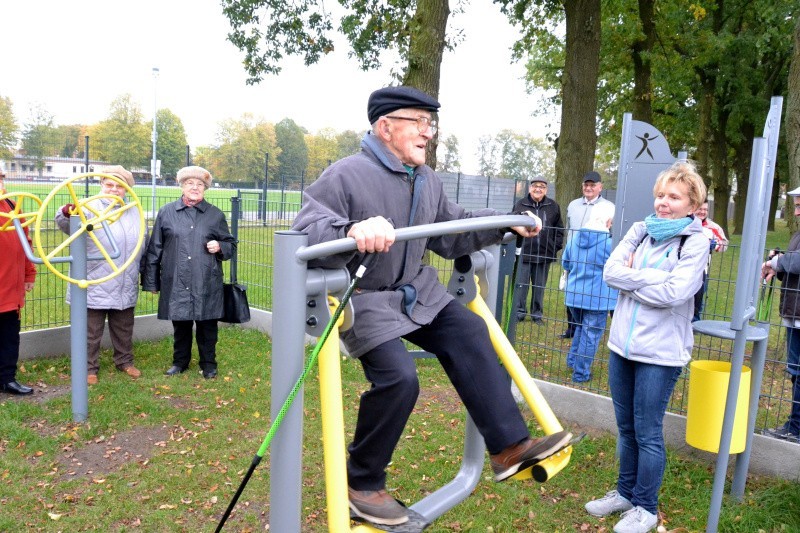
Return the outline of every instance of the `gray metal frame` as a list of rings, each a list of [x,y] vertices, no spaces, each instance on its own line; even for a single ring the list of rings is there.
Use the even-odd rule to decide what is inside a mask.
[[[313,300],[314,309],[322,310],[327,305],[318,305],[316,300],[322,295],[343,290],[348,284],[349,276],[345,270],[336,271],[308,268],[307,261],[356,250],[354,238],[347,238],[309,246],[307,234],[293,231],[275,232],[273,284],[274,290],[272,353],[271,415],[274,419],[303,370],[304,337],[309,321],[308,304]],[[270,452],[274,459],[270,461],[270,528],[282,532],[301,532],[302,421],[303,388],[301,387],[291,408],[286,412],[282,426],[272,442]],[[454,480],[410,507],[429,522],[440,516],[470,495],[479,481],[484,462],[485,445],[473,422],[468,416],[462,465]],[[488,230],[528,224],[530,219],[522,214],[474,218],[399,229],[395,232],[397,242],[470,231]],[[494,246],[494,260],[474,261],[478,265],[485,261],[488,282],[486,301],[493,301],[496,295],[499,247]],[[324,331],[324,324],[312,313],[317,333]],[[325,291],[321,290],[320,283],[325,284]]]
[[[730,374],[719,450],[716,463],[712,495],[706,531],[715,533],[718,527],[730,450],[737,401],[746,344],[749,340],[754,343],[751,359],[751,385],[745,451],[738,455],[731,487],[731,496],[738,501],[742,501],[749,463],[770,327],[769,322],[759,322],[754,326],[748,325],[756,313],[762,257],[761,252],[765,246],[782,106],[782,97],[773,97],[764,130],[764,136],[754,139],[739,266],[731,321],[699,321],[694,323],[694,331],[707,335],[734,340]]]

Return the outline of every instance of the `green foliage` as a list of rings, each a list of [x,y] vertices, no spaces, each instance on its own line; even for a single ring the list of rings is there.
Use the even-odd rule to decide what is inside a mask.
[[[157,135],[157,158],[161,160],[161,176],[168,177],[175,177],[178,170],[186,165],[186,148],[187,142],[185,129],[180,118],[168,109],[158,110],[156,123]],[[149,127],[152,132],[152,122]]]
[[[85,148],[84,129],[81,125],[61,125],[56,128],[56,133],[57,137],[63,139],[63,147],[58,155],[67,158],[75,158],[84,157]]]
[[[150,137],[151,133],[144,121],[140,106],[133,101],[130,94],[125,94],[115,99],[111,104],[108,118],[90,129],[91,142],[90,147],[90,158],[121,165],[132,171],[139,169],[149,169],[152,150]]]
[[[351,130],[347,130],[336,135],[337,146],[338,148],[336,160],[358,153],[361,149],[360,146],[363,135]]]
[[[34,106],[30,112],[30,122],[25,124],[22,136],[22,150],[26,156],[34,158],[37,169],[41,177],[44,169],[44,157],[56,155],[51,152],[52,148],[56,143],[54,142],[56,133],[53,121],[53,115],[41,106]]]
[[[303,174],[307,167],[309,162],[308,148],[306,145],[304,136],[306,132],[291,119],[285,118],[275,125],[275,132],[277,145],[280,150],[277,156],[281,175],[287,178],[287,183],[299,183]]]
[[[223,12],[230,22],[232,30],[228,35],[229,41],[245,53],[244,66],[249,76],[247,83],[252,84],[260,82],[264,74],[278,74],[281,70],[279,63],[285,55],[302,55],[306,65],[315,64],[321,56],[333,51],[333,40],[328,36],[333,27],[328,13],[317,0],[301,0],[293,2],[287,2],[280,0],[222,0]]]
[[[321,130],[317,135],[309,134],[305,135],[305,142],[308,152],[308,163],[305,171],[306,183],[315,180],[330,163],[338,159],[338,145],[336,139],[336,132],[330,129]]]
[[[240,120],[229,119],[221,123],[217,139],[220,145],[199,150],[195,158],[195,163],[208,169],[220,181],[244,183],[252,182],[254,178],[264,176],[265,153],[270,155],[270,174],[274,176],[277,171],[274,166],[281,149],[277,145],[275,129],[272,124],[256,118],[250,114],[244,114]]]
[[[479,152],[480,174],[506,178],[522,181],[528,181],[537,176],[545,177],[549,180],[554,180],[555,152],[550,142],[540,138],[535,138],[527,134],[522,134],[509,130],[504,130],[493,136],[482,136],[479,141]]]
[[[13,112],[13,105],[9,97],[0,97],[0,158],[5,159],[10,158],[17,143],[16,135],[19,129]]]
[[[440,139],[437,148],[437,160],[438,166],[437,170],[443,172],[458,172],[461,168],[459,159],[460,159],[458,138],[452,134]]]

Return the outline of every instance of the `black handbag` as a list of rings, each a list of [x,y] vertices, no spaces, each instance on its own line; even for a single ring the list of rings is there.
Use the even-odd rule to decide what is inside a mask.
[[[251,317],[246,291],[246,285],[235,283],[225,283],[223,286],[223,316],[220,321],[228,323],[244,323],[249,321]]]

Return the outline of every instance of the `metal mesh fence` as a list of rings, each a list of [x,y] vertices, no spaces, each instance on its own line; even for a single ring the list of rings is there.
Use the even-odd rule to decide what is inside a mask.
[[[230,189],[215,187],[207,191],[206,199],[224,212],[231,224],[232,197],[238,198],[240,203],[237,233],[239,244],[237,263],[238,281],[247,285],[250,304],[257,309],[272,310],[272,271],[274,232],[288,229],[301,204],[302,190],[276,189],[248,188]],[[559,337],[568,327],[563,292],[557,287],[561,270],[560,260],[551,264],[547,285],[544,290],[544,320],[540,325],[526,320],[516,326],[515,347],[534,377],[608,396],[607,364],[608,360],[607,338],[608,322],[592,366],[592,379],[588,383],[576,384],[571,382],[571,371],[565,364],[572,340]],[[791,384],[785,372],[786,338],[777,310],[778,298],[774,298],[770,321],[771,329],[757,425],[758,429],[780,425],[785,421],[791,408]],[[69,310],[64,300],[69,283],[39,265],[37,282],[22,313],[24,330],[35,330],[69,325]],[[491,207],[507,212],[513,206],[517,184],[512,180],[455,174],[442,174],[447,194],[468,209]],[[730,321],[740,246],[732,245],[723,253],[713,254],[703,309],[703,319]],[[55,210],[72,199],[67,191],[54,195],[39,226],[40,253],[48,254],[66,238],[53,221]],[[152,228],[153,214],[163,205],[180,197],[180,190],[174,186],[158,186],[154,192],[149,185],[137,185],[134,190],[141,198],[148,226]],[[733,342],[696,334],[693,359],[729,360]],[[669,408],[672,413],[686,414],[689,371],[685,371],[676,387]],[[5,181],[8,190],[34,192],[43,198],[59,184],[9,180]],[[137,315],[156,313],[157,296],[141,292],[136,311]],[[430,261],[440,269],[446,283],[452,263],[433,256]],[[99,190],[97,184],[76,184],[83,193],[96,194]],[[54,267],[68,276],[68,265],[60,264]],[[225,262],[226,278],[231,265]]]
[[[566,365],[573,338],[562,338],[568,326],[564,291],[559,289],[558,282],[562,270],[560,260],[551,264],[547,284],[544,290],[544,320],[538,324],[528,319],[517,324],[516,329],[515,346],[520,356],[534,377],[603,395],[610,396],[608,384],[608,332],[611,321],[610,313],[592,365],[592,379],[586,383],[572,383],[572,370]],[[782,425],[788,417],[792,403],[792,385],[786,372],[786,334],[778,313],[777,285],[769,318],[770,332],[756,430]],[[712,254],[707,290],[704,296],[701,319],[730,321],[737,276],[740,246],[731,244],[725,252]],[[696,333],[692,360],[730,361],[733,345],[731,341]],[[669,412],[686,415],[689,374],[688,366],[682,374],[671,399]],[[744,364],[749,366],[753,344],[747,344]]]

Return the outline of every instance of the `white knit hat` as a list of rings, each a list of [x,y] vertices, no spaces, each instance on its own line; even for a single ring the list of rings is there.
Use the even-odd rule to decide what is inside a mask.
[[[197,179],[203,182],[206,189],[211,188],[212,177],[209,171],[199,166],[187,166],[179,170],[176,177],[178,185],[182,185],[183,181],[190,179]]]

